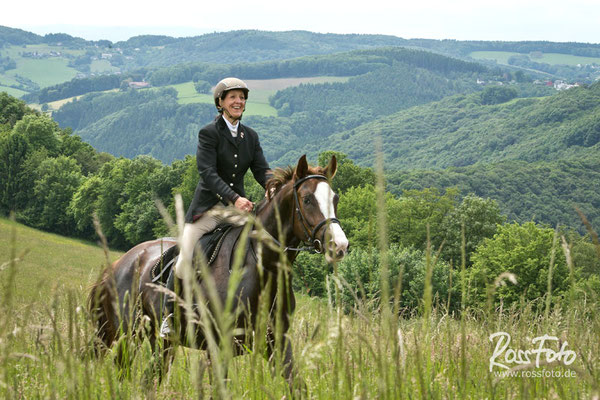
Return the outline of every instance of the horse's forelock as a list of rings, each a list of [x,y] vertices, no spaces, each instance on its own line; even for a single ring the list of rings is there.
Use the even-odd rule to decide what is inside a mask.
[[[275,195],[279,192],[284,185],[292,181],[294,177],[295,171],[293,167],[289,166],[283,168],[277,168],[272,171],[272,177],[268,180],[266,184],[267,198],[271,201]],[[314,167],[308,166],[308,175],[325,175],[324,168],[320,167]]]

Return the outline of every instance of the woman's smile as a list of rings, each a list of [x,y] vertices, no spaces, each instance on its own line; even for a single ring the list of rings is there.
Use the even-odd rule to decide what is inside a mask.
[[[240,119],[245,109],[246,100],[244,92],[236,89],[228,91],[224,99],[220,101],[223,111],[223,115],[232,123]]]

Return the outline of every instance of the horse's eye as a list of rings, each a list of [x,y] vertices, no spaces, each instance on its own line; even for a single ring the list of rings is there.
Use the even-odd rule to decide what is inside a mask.
[[[305,205],[309,205],[311,202],[310,197],[305,197],[304,196],[303,201]]]

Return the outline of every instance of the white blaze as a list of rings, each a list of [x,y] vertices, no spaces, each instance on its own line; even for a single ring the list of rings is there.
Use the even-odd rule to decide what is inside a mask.
[[[326,219],[336,217],[333,201],[334,197],[334,193],[327,182],[319,182],[314,194],[317,200],[321,212]],[[341,249],[346,250],[348,246],[348,241],[346,236],[339,223],[333,223],[329,225],[331,237],[335,244],[337,249]]]

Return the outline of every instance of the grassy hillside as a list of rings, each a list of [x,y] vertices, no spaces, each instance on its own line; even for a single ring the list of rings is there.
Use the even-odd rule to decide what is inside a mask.
[[[5,92],[12,96],[16,97],[20,97],[23,95],[28,93],[28,92],[18,89],[7,86],[0,85],[0,92]]]
[[[19,304],[26,305],[32,303],[47,304],[54,294],[70,291],[81,293],[86,292],[88,287],[96,280],[107,261],[103,249],[95,244],[40,231],[25,226],[4,218],[0,218],[0,249],[2,270],[0,276],[7,276],[8,267],[5,263],[9,262],[12,253],[19,259],[16,265],[16,272],[14,284],[14,293]],[[109,262],[114,261],[120,256],[119,252],[111,251],[109,255]],[[1,280],[6,283],[6,279]]]
[[[445,312],[444,299],[424,300],[424,314],[407,315],[357,299],[356,308],[345,311],[336,291],[332,286],[330,301],[299,295],[289,335],[293,348],[296,370],[304,383],[305,397],[313,399],[368,398],[391,399],[418,397],[423,398],[551,398],[562,392],[564,398],[596,398],[600,367],[599,320],[596,299],[565,301],[545,317],[535,312],[533,303],[492,313],[477,309],[465,311],[462,318]],[[2,254],[10,253],[11,246],[6,239],[16,229],[18,250],[32,249],[17,266],[15,287],[10,287],[9,269],[1,270],[0,313],[0,398],[66,398],[87,399],[110,398],[128,399],[149,398],[242,398],[257,399],[290,397],[288,386],[281,376],[281,364],[266,362],[259,345],[251,345],[248,354],[231,360],[223,350],[213,349],[228,368],[227,382],[209,378],[206,353],[179,347],[173,365],[160,384],[152,368],[157,362],[148,342],[140,337],[125,337],[119,344],[128,351],[130,363],[127,369],[120,369],[116,361],[118,346],[114,346],[104,357],[95,356],[91,346],[94,336],[85,306],[85,286],[93,279],[103,261],[102,251],[96,247],[56,236],[50,236],[0,219],[0,248]],[[555,354],[560,350],[573,353],[568,364],[562,358],[550,364],[542,353],[540,365],[519,365],[500,354],[496,361],[513,368],[506,370],[489,364],[498,340],[491,337],[497,331],[506,332],[512,339],[510,350],[533,350],[539,346],[531,339],[545,335],[557,337],[560,341],[548,340],[543,348]],[[26,286],[25,281],[40,282],[35,286]],[[219,369],[212,371],[219,378]]]
[[[18,77],[22,77],[31,81],[40,88],[50,86],[70,80],[78,74],[78,71],[68,66],[69,59],[68,55],[75,56],[83,51],[65,49],[61,46],[39,45],[27,45],[25,46],[13,46],[2,49],[1,53],[5,56],[9,57],[16,62],[16,69],[9,70],[0,74],[0,84],[6,82],[11,82]],[[40,55],[38,56],[25,56],[25,53]],[[61,55],[49,55],[52,53]]]

